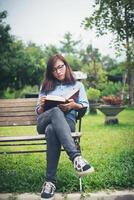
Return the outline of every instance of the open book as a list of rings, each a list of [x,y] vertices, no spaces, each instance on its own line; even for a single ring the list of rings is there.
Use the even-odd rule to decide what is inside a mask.
[[[52,107],[56,107],[57,105],[67,103],[69,99],[74,99],[74,101],[76,101],[78,97],[79,93],[79,89],[74,89],[70,91],[65,97],[61,96],[49,95],[46,96],[45,105],[44,109],[45,111],[52,108]]]

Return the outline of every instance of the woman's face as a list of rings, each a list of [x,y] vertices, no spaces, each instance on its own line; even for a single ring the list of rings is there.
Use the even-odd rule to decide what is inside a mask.
[[[58,59],[53,67],[53,68],[52,72],[54,77],[60,81],[64,81],[65,78],[66,68],[65,64],[63,63],[64,62]]]

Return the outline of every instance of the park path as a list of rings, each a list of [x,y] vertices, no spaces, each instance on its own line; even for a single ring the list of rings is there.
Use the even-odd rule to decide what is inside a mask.
[[[134,189],[132,190],[114,191],[105,191],[93,193],[83,194],[85,193],[76,193],[68,194],[56,193],[54,199],[57,200],[134,200]],[[38,193],[25,193],[21,194],[15,193],[0,193],[0,200],[40,200],[40,194]]]

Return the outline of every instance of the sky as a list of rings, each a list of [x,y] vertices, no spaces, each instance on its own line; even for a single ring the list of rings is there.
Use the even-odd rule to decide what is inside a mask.
[[[90,44],[92,44],[94,48],[98,48],[102,55],[108,55],[113,58],[116,58],[114,46],[113,48],[109,44],[113,36],[110,34],[96,38],[95,31],[85,30],[81,24],[85,17],[91,16],[93,10],[92,8],[92,4],[95,0],[0,0],[0,11],[7,10],[8,14],[6,21],[6,23],[10,24],[11,29],[10,33],[14,35],[19,39],[25,42],[31,41],[37,44],[37,45],[41,45],[45,44],[47,45],[51,44],[59,46],[64,37],[65,33],[70,32],[74,40],[82,40],[83,48]]]

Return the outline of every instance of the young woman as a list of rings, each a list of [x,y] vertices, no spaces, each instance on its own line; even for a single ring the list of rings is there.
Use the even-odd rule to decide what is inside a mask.
[[[45,75],[41,90],[40,89],[39,97],[36,109],[37,115],[37,129],[39,134],[45,134],[47,139],[47,162],[45,182],[42,189],[41,196],[42,199],[53,199],[54,195],[55,187],[55,180],[57,168],[61,150],[61,145],[63,146],[74,166],[74,167],[79,175],[85,175],[94,171],[94,168],[86,161],[82,157],[79,150],[78,151],[76,147],[73,139],[70,133],[75,131],[76,118],[76,110],[80,109],[83,107],[88,107],[88,102],[86,94],[84,87],[82,83],[75,80],[73,76],[72,71],[69,65],[62,55],[55,55],[50,57],[47,64],[46,74]],[[53,95],[64,96],[74,89],[79,89],[79,94],[76,103],[72,98],[65,104],[61,104],[48,110],[44,112],[45,101],[46,95]]]

